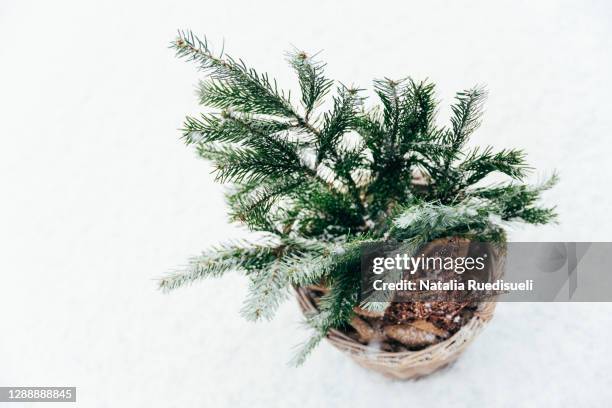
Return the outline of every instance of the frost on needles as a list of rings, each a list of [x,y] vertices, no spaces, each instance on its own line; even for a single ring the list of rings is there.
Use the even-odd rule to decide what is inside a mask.
[[[374,80],[373,87],[379,104],[365,103],[364,90],[339,84],[325,76],[325,65],[313,56],[298,50],[289,53],[286,59],[295,72],[300,91],[299,99],[280,88],[276,81],[223,52],[214,53],[207,41],[183,31],[171,45],[178,57],[194,62],[206,77],[198,86],[199,102],[207,111],[198,116],[187,116],[182,129],[184,142],[213,164],[216,180],[229,186],[227,197],[230,219],[264,235],[264,239],[223,244],[189,260],[187,266],[159,280],[160,289],[168,291],[208,277],[218,277],[229,271],[241,272],[251,281],[242,312],[250,320],[270,319],[293,286],[318,284],[330,289],[321,299],[318,314],[306,317],[316,334],[303,345],[295,360],[299,365],[330,329],[344,326],[352,317],[359,293],[360,249],[364,242],[395,240],[417,245],[439,237],[455,236],[504,242],[503,225],[512,222],[544,224],[555,220],[555,210],[537,205],[542,192],[556,184],[556,175],[536,187],[520,183],[529,169],[523,151],[516,149],[466,148],[467,139],[479,127],[485,91],[478,87],[456,93],[449,126],[439,126],[436,122],[437,103],[433,83],[406,78]],[[508,182],[488,186],[484,178],[493,173],[505,174]],[[368,304],[361,307],[385,309],[386,304]]]

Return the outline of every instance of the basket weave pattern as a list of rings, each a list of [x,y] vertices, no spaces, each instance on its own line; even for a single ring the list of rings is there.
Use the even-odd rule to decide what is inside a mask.
[[[337,329],[331,329],[326,336],[328,341],[335,347],[349,356],[361,366],[373,370],[391,378],[403,380],[414,379],[428,375],[454,362],[476,337],[488,322],[492,319],[496,305],[496,301],[492,299],[488,301],[479,303],[473,317],[454,334],[447,339],[417,351],[386,352],[360,343]],[[302,312],[306,315],[317,314],[318,310],[315,301],[308,288],[296,288],[296,295]],[[498,277],[502,276],[505,257],[503,254],[497,257],[493,274]]]

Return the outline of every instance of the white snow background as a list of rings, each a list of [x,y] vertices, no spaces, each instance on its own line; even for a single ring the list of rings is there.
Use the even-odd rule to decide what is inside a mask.
[[[194,65],[175,59],[168,45],[179,28],[191,28],[231,54],[278,79],[281,86],[297,91],[295,79],[282,54],[293,45],[322,55],[331,78],[371,89],[372,78],[412,76],[437,82],[441,121],[445,120],[455,91],[485,83],[490,93],[483,124],[474,137],[473,143],[525,148],[535,169],[531,182],[558,169],[562,182],[546,196],[547,203],[558,204],[560,226],[513,230],[512,240],[610,241],[612,129],[610,73],[612,69],[612,5],[605,1],[349,1],[138,1],[74,2],[1,0],[0,9],[0,386],[77,386],[79,407],[422,407],[609,406],[612,395],[610,340],[612,333],[612,304],[500,304],[494,320],[453,367],[418,382],[394,382],[362,369],[327,344],[321,345],[301,369],[288,367],[294,346],[307,338],[296,303],[288,300],[271,323],[247,323],[238,315],[247,282],[235,274],[165,295],[156,290],[155,279],[206,247],[246,233],[227,223],[221,187],[213,183],[209,167],[181,143],[178,130],[185,114],[199,111],[193,87],[200,76]]]

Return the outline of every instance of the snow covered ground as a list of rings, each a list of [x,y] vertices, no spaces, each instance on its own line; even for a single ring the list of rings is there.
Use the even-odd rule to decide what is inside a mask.
[[[399,407],[454,406],[607,406],[612,396],[609,346],[612,333],[612,304],[501,304],[491,324],[454,367],[417,382],[394,382],[362,369],[324,343],[301,369],[287,367],[294,346],[306,337],[295,302],[287,302],[272,323],[249,324],[238,316],[246,282],[234,275],[167,295],[156,292],[154,279],[210,245],[245,233],[226,223],[221,188],[212,182],[207,165],[181,144],[178,131],[185,113],[198,112],[193,87],[199,75],[192,65],[176,60],[167,46],[177,28],[190,28],[220,45],[225,38],[225,50],[292,87],[295,82],[282,54],[293,45],[323,54],[331,77],[368,88],[375,76],[429,78],[438,84],[442,121],[454,92],[477,83],[486,84],[490,92],[485,119],[473,142],[503,147],[524,147],[537,170],[533,181],[557,168],[563,182],[545,197],[558,206],[562,221],[559,226],[512,231],[513,240],[610,241],[612,122],[610,114],[612,6],[605,1],[324,2],[237,1],[39,2],[3,0],[0,4],[0,372],[0,385],[78,386],[78,407],[274,407],[303,406]]]

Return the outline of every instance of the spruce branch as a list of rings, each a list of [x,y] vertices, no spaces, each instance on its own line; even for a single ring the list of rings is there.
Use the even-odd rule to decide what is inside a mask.
[[[288,54],[288,61],[297,73],[302,96],[302,104],[305,110],[304,122],[307,122],[313,110],[318,106],[329,91],[334,81],[325,78],[324,73],[325,64],[320,62],[315,59],[316,56],[309,56],[303,51],[295,50]]]
[[[278,233],[283,233],[278,228],[277,221],[273,207],[281,200],[291,195],[304,181],[301,177],[283,179],[268,181],[247,183],[236,186],[236,190],[226,195],[230,210],[230,221],[239,221],[247,225],[250,229]]]
[[[196,281],[206,278],[214,278],[219,277],[227,272],[234,271],[248,271],[258,269],[264,267],[274,260],[274,246],[272,242],[257,243],[253,243],[246,241],[239,241],[239,242],[223,245],[205,252],[201,255],[190,259],[185,267],[180,270],[174,272],[159,280],[159,288],[166,292],[176,289],[180,287],[189,285]]]
[[[372,178],[367,195],[372,198],[370,215],[376,219],[387,217],[389,208],[399,202],[406,202],[412,194],[412,168],[419,166],[427,167],[428,163],[422,160],[428,156],[439,155],[441,148],[435,141],[436,132],[433,125],[436,104],[434,96],[434,86],[426,81],[416,82],[410,78],[398,80],[385,79],[375,81],[375,90],[381,100],[383,107],[381,118],[375,113],[371,119],[360,119],[360,129],[365,132],[366,143],[372,152],[371,172]]]
[[[507,175],[514,179],[520,180],[525,176],[528,169],[525,159],[525,154],[522,150],[514,149],[502,150],[498,152],[494,153],[492,147],[488,147],[481,151],[479,148],[473,149],[467,156],[460,166],[461,170],[466,173],[466,178],[464,184],[467,186],[475,184],[492,172],[499,172]]]
[[[331,245],[315,241],[306,240],[299,238],[287,238],[282,241],[282,245],[275,248],[275,261],[265,268],[261,268],[250,275],[249,293],[242,310],[243,317],[255,321],[263,318],[269,320],[273,317],[281,302],[286,299],[290,285],[307,282],[314,283],[324,275],[325,270],[319,272],[313,264],[310,269],[304,270],[302,263],[305,255],[317,260],[317,264],[325,267],[325,260],[329,258]]]
[[[273,143],[263,143],[259,146],[255,147],[201,146],[197,149],[200,155],[215,162],[216,180],[223,183],[228,181],[239,183],[261,182],[268,179],[281,179],[285,177],[292,177],[304,170],[299,156],[288,143],[281,149]]]
[[[234,112],[225,111],[218,114],[201,114],[199,118],[188,116],[185,120],[182,131],[185,142],[189,145],[215,142],[232,143],[240,143],[248,145],[250,141],[256,142],[262,139],[269,139],[273,141],[279,137],[279,133],[289,129],[289,124],[271,119],[263,119],[247,114],[241,114]]]
[[[480,126],[480,121],[482,114],[482,106],[486,96],[486,91],[481,87],[476,87],[471,89],[457,93],[456,98],[456,103],[451,106],[452,113],[451,122],[451,131],[448,133],[449,141],[454,151],[458,151],[465,143],[470,135]]]
[[[362,241],[356,241],[344,246],[343,252],[337,253],[324,267],[329,270],[327,284],[329,291],[321,297],[317,314],[307,317],[307,321],[310,327],[314,328],[315,334],[299,350],[293,360],[293,365],[300,365],[331,328],[338,328],[347,323],[354,314],[353,308],[358,304],[360,258]]]
[[[374,80],[374,90],[379,97],[383,105],[383,115],[384,123],[387,133],[386,141],[387,153],[391,153],[392,149],[394,149],[397,143],[397,139],[400,123],[401,107],[402,103],[401,96],[404,92],[404,84],[405,80],[393,80],[386,78],[384,80]]]
[[[200,69],[206,72],[212,81],[207,83],[201,83],[200,88],[201,103],[225,109],[232,108],[252,113],[273,114],[283,116],[293,116],[294,112],[287,94],[279,90],[276,81],[269,79],[267,75],[260,75],[253,68],[248,68],[243,60],[236,60],[229,56],[222,53],[215,55],[210,49],[206,38],[200,39],[191,32],[179,31],[177,39],[171,43],[171,47],[175,49],[178,57],[184,58],[198,63]]]
[[[317,155],[315,165],[317,168],[325,159],[330,159],[335,165],[335,169],[340,177],[344,180],[356,206],[363,212],[366,211],[358,188],[349,168],[347,168],[346,157],[342,157],[338,151],[338,144],[344,134],[353,128],[358,109],[362,102],[358,89],[349,88],[342,86],[338,89],[338,96],[334,97],[334,105],[332,111],[324,114],[323,121],[323,129],[317,133]]]
[[[400,117],[399,130],[401,154],[408,152],[413,146],[417,147],[425,142],[428,146],[433,143],[427,143],[431,138],[430,133],[433,129],[436,112],[435,85],[426,81],[416,82],[412,78],[408,78],[408,82],[404,92],[402,113]]]
[[[225,109],[233,109],[239,111],[250,113],[286,116],[293,116],[293,111],[284,95],[279,94],[276,83],[271,85],[267,76],[263,74],[259,79],[259,81],[245,82],[239,87],[232,83],[217,81],[201,81],[198,90],[201,105]],[[253,72],[253,76],[258,75]]]
[[[250,283],[247,298],[244,303],[241,313],[247,320],[254,321],[262,319],[268,320],[272,319],[281,302],[287,298],[287,275],[282,263],[275,262],[267,268],[259,270],[250,276]]]
[[[470,196],[486,199],[496,207],[496,211],[500,218],[507,221],[520,221],[532,224],[545,224],[556,221],[557,214],[554,207],[542,207],[537,204],[543,192],[553,187],[559,180],[557,174],[554,174],[542,183],[538,185],[531,186],[522,184],[505,184],[483,188],[479,188],[469,192]]]
[[[467,200],[453,205],[444,205],[425,202],[408,208],[395,219],[389,235],[401,241],[411,240],[417,248],[420,244],[445,235],[468,235],[477,236],[492,227],[489,216],[494,211],[494,207],[486,203],[473,200]]]
[[[320,163],[325,159],[330,157],[337,158],[337,154],[336,150],[339,142],[344,134],[352,129],[358,106],[360,105],[361,99],[358,94],[359,90],[355,89],[351,89],[341,86],[338,90],[338,95],[333,98],[334,103],[333,108],[330,112],[326,112],[323,116],[323,127],[321,131],[317,133],[317,155],[316,164]]]

